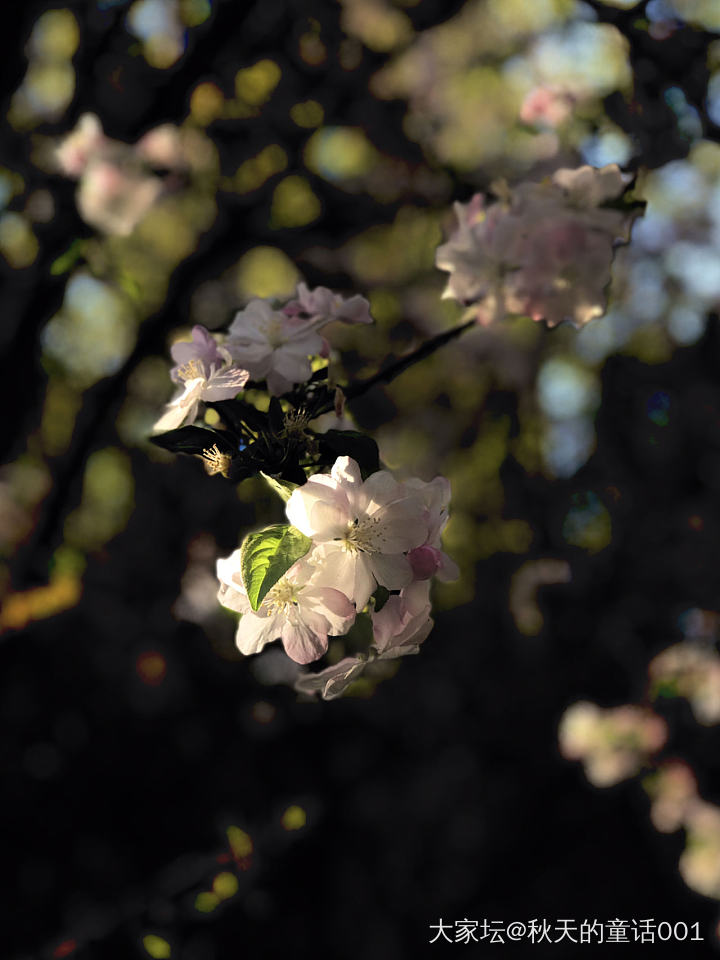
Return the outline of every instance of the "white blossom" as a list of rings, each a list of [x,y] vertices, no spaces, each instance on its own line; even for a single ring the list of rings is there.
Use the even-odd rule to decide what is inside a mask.
[[[323,351],[324,342],[309,321],[297,319],[275,310],[267,300],[254,299],[242,310],[237,313],[230,327],[226,346],[236,361],[249,371],[254,380],[266,380],[269,394],[278,396],[288,392],[294,384],[306,382],[311,374],[310,357],[318,355]]]
[[[249,377],[249,372],[235,365],[229,352],[217,343],[204,327],[197,325],[192,330],[193,342],[178,342],[171,347],[171,354],[176,363],[171,372],[171,377],[182,389],[167,406],[164,413],[154,425],[154,430],[163,431],[175,429],[185,423],[191,423],[196,419],[200,401],[216,401],[235,397],[243,388]]]
[[[305,664],[320,658],[328,648],[328,635],[344,635],[355,620],[355,609],[349,599],[338,589],[318,585],[315,581],[316,568],[304,560],[297,561],[266,595],[257,611],[253,611],[242,579],[241,566],[241,550],[237,549],[231,556],[217,561],[217,574],[221,584],[217,599],[225,606],[241,615],[236,635],[238,649],[245,655],[257,654],[268,643],[280,638],[287,655],[297,663]]]
[[[315,542],[310,560],[321,567],[316,582],[336,587],[354,601],[359,611],[363,608],[378,584],[392,590],[401,588],[411,582],[413,575],[407,552],[424,543],[429,535],[422,499],[399,483],[386,471],[376,472],[363,482],[358,464],[349,457],[339,457],[329,474],[313,475],[305,484],[294,491],[285,508],[289,521]]]

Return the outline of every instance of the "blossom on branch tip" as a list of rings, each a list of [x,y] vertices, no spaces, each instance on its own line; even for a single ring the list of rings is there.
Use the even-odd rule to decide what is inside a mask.
[[[605,312],[610,270],[616,245],[629,242],[632,222],[639,210],[609,208],[602,205],[620,199],[631,179],[614,164],[598,169],[589,166],[557,170],[548,181],[521,183],[512,189],[501,183],[492,188],[499,199],[487,206],[482,196],[477,194],[468,204],[455,204],[457,227],[446,243],[437,249],[435,266],[450,273],[444,295],[476,308],[479,322],[487,325],[508,315],[526,315],[552,326],[566,320],[579,327]]]
[[[268,300],[252,299],[245,308],[237,313],[229,329],[226,347],[236,361],[249,371],[253,380],[266,380],[269,394],[277,396],[287,393],[296,384],[306,382],[312,373],[310,357],[320,355],[325,342],[307,321],[299,323],[285,313],[274,310]]]
[[[314,327],[318,329],[332,321],[339,321],[350,324],[359,323],[365,324],[373,322],[369,309],[369,301],[358,294],[346,299],[327,288],[321,286],[311,290],[302,282],[297,285],[297,297],[287,303],[283,310],[286,315],[310,320]]]
[[[267,593],[257,611],[253,611],[243,582],[241,568],[241,550],[237,548],[230,557],[217,560],[217,574],[221,584],[218,596],[220,603],[241,615],[236,635],[237,646],[244,655],[259,653],[267,643],[280,639],[288,656],[297,663],[306,664],[318,659],[327,651],[329,636],[344,635],[355,620],[355,609],[349,599],[340,590],[320,585],[316,582],[316,568],[304,560],[297,561]]]
[[[216,401],[234,398],[244,387],[250,376],[248,371],[235,365],[229,352],[217,343],[204,327],[197,325],[193,327],[191,342],[177,342],[171,348],[171,354],[176,364],[171,370],[171,379],[181,386],[181,390],[167,406],[164,413],[154,425],[154,429],[159,432],[175,429],[184,424],[191,423],[196,419],[200,401]]]
[[[427,541],[428,527],[422,499],[399,483],[386,471],[378,471],[363,481],[358,464],[349,457],[339,457],[329,474],[316,474],[293,492],[286,506],[287,517],[294,526],[313,540],[314,548],[309,560],[321,567],[315,582],[329,586],[335,586],[355,602],[359,611],[365,606],[378,584],[392,590],[406,586],[413,580],[413,571],[406,554]]]

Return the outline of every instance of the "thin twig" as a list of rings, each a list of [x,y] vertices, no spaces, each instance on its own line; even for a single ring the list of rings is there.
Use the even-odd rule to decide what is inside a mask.
[[[478,324],[474,318],[438,335],[426,341],[414,350],[400,358],[370,377],[340,388],[348,402],[363,395],[377,384],[389,383],[411,366],[428,356],[432,355],[438,349],[460,335],[466,330]],[[329,401],[320,410],[316,416],[330,411],[334,406],[334,401]]]

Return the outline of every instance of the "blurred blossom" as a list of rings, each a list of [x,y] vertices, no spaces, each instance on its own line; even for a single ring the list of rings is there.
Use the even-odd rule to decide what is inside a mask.
[[[649,757],[664,745],[668,731],[663,720],[649,710],[631,705],[607,709],[603,709],[588,701],[581,701],[568,708],[562,717],[559,730],[560,751],[566,759],[582,761],[588,780],[596,786],[603,787],[610,786],[636,774],[647,761]]]
[[[451,273],[443,295],[477,307],[478,322],[486,325],[504,318],[506,314],[522,314],[554,326],[566,319],[579,327],[604,313],[614,247],[629,240],[632,220],[637,213],[602,206],[624,194],[629,180],[614,164],[598,170],[588,166],[557,170],[550,180],[541,183],[523,182],[511,189],[500,183],[493,188],[499,199],[487,206],[479,193],[467,204],[455,204],[457,227],[447,242],[437,249],[436,266]]]
[[[520,118],[523,122],[528,124],[553,128],[561,126],[570,116],[573,108],[574,100],[572,93],[558,86],[538,86],[531,90],[525,98],[520,109]]]
[[[665,696],[679,696],[687,699],[698,722],[704,725],[712,725],[720,722],[720,658],[714,648],[706,642],[685,640],[661,652],[649,664],[649,673],[653,693]]]
[[[571,571],[568,562],[550,558],[544,558],[523,563],[512,577],[509,596],[509,607],[517,629],[526,636],[534,636],[538,634],[543,624],[543,616],[537,600],[538,587],[549,584],[568,583],[571,579]]]
[[[528,170],[537,162],[557,153],[562,143],[551,131],[574,138],[586,129],[586,119],[578,119],[570,108],[578,104],[600,110],[600,99],[615,89],[628,90],[631,78],[626,40],[612,25],[583,21],[583,7],[558,0],[524,4],[507,0],[470,0],[449,20],[417,35],[411,43],[374,78],[373,87],[381,97],[407,97],[409,108],[405,126],[408,134],[445,163],[467,172],[481,168],[492,176]],[[527,129],[528,123],[546,131],[535,135]]]
[[[694,890],[706,896],[720,899],[720,807],[697,800],[690,808],[685,821],[687,838],[686,845],[679,862],[679,870],[686,883]]]
[[[81,180],[77,196],[78,212],[87,223],[108,234],[128,236],[161,195],[163,188],[161,181],[156,178],[133,171],[125,170],[111,162],[96,160],[88,166]]]
[[[70,134],[65,137],[55,151],[55,158],[60,169],[66,176],[78,179],[83,174],[92,156],[105,147],[108,141],[104,134],[98,117],[90,112],[81,115],[75,128]]]
[[[654,827],[661,832],[670,833],[680,828],[686,820],[691,809],[698,799],[696,779],[688,765],[679,761],[669,761],[661,764],[656,772],[648,778],[645,787],[652,800],[650,814]]]
[[[104,134],[98,116],[83,113],[74,129],[54,149],[54,163],[66,176],[79,180],[77,203],[80,214],[87,223],[108,234],[127,237],[166,191],[167,183],[153,173],[151,168],[163,168],[177,173],[211,169],[214,162],[214,152],[207,140],[195,131],[181,129],[167,123],[147,132],[134,146],[107,138]]]

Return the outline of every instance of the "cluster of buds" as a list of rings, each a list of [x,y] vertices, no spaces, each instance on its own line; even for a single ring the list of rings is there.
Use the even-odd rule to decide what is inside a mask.
[[[525,315],[553,326],[567,320],[579,328],[606,311],[606,294],[615,247],[629,241],[632,222],[643,205],[625,203],[623,197],[632,179],[614,164],[598,169],[586,165],[577,169],[560,169],[544,182],[523,182],[512,188],[501,182],[492,188],[498,199],[488,205],[482,194],[476,194],[467,204],[455,203],[457,227],[447,242],[437,249],[436,267],[451,273],[443,297],[455,299],[472,309],[481,324],[487,325],[510,315]]]

